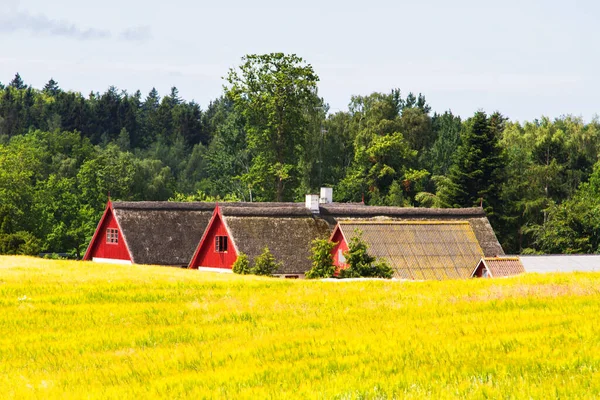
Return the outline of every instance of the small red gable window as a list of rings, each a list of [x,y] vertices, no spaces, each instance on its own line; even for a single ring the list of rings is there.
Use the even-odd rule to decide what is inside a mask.
[[[227,252],[228,248],[228,237],[226,236],[216,236],[215,239],[215,252]]]
[[[118,230],[113,228],[109,228],[107,229],[106,238],[106,243],[113,244],[118,244]]]

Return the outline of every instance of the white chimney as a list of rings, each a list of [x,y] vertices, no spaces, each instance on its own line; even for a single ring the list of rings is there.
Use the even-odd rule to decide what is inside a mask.
[[[333,188],[323,187],[320,190],[320,200],[319,200],[321,204],[328,204],[333,202],[333,197],[332,199],[333,193]]]
[[[319,195],[313,194],[315,195],[308,194],[305,198],[305,205],[307,209],[314,213],[319,213]]]

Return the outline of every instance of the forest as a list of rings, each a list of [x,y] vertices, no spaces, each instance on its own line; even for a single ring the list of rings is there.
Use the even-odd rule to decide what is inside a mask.
[[[111,86],[104,92],[81,93],[63,90],[53,78],[42,88],[32,88],[19,74],[0,84],[0,254],[66,253],[81,258],[109,197],[116,200],[229,201],[299,201],[322,186],[334,187],[334,201],[410,207],[460,207],[483,206],[506,253],[597,253],[600,245],[600,121],[567,115],[552,119],[542,116],[534,121],[514,122],[499,111],[490,114],[476,109],[466,120],[448,111],[434,112],[423,94],[404,93],[396,87],[385,93],[356,94],[350,98],[347,111],[331,112],[326,101],[318,93],[319,78],[313,67],[299,56],[275,53],[243,56],[239,66],[225,72],[223,94],[204,107],[181,98],[174,86],[167,95],[156,91],[130,93]]]

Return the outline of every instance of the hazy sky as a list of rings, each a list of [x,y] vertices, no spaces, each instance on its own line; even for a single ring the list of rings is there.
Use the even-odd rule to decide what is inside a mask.
[[[154,85],[163,96],[175,85],[186,100],[196,100],[203,108],[222,93],[223,77],[247,53],[294,52],[313,65],[320,78],[320,93],[334,110],[346,110],[351,95],[401,88],[404,94],[423,92],[434,111],[450,110],[465,117],[480,109],[490,112],[498,110],[514,120],[530,120],[545,115],[553,117],[571,113],[588,120],[600,111],[600,41],[600,1],[446,1],[392,1],[323,1],[307,0],[288,4],[283,1],[201,1],[106,0],[93,2],[78,0],[0,0],[0,82],[7,83],[18,70],[27,84],[40,88],[52,77],[64,88],[88,93],[92,90],[103,92],[110,84],[129,91],[140,89],[145,96]]]

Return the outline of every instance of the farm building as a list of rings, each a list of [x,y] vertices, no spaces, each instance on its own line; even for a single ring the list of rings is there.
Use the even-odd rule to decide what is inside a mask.
[[[512,276],[521,274],[526,272],[523,265],[518,257],[486,257],[481,259],[473,271],[470,277],[489,278],[495,278]]]
[[[214,203],[140,202],[109,202],[84,257],[85,260],[109,262],[181,266],[219,271],[230,270],[238,255],[243,252],[252,260],[267,247],[284,266],[276,273],[301,277],[311,266],[309,259],[312,239],[327,238],[341,221],[345,240],[349,240],[354,231],[350,224],[361,224],[361,229],[379,233],[368,233],[370,247],[376,256],[387,256],[404,262],[396,264],[396,276],[408,279],[426,279],[467,278],[481,257],[500,256],[504,254],[482,208],[452,209],[433,209],[367,206],[363,204],[337,204],[331,202],[331,191],[326,190],[320,195],[307,196],[307,203],[225,203],[219,208]],[[427,236],[433,241],[427,245]]]
[[[556,255],[524,255],[519,257],[527,273],[544,273],[567,272],[591,272],[600,271],[600,255],[565,255],[560,254]]]
[[[378,206],[369,206],[359,203],[350,204],[332,203],[321,205],[319,213],[320,217],[328,221],[332,227],[335,227],[338,221],[359,221],[363,220],[370,221],[374,220],[391,221],[411,221],[415,222],[422,221],[438,222],[455,221],[467,221],[474,234],[485,257],[503,256],[504,252],[500,245],[483,209],[479,207],[467,208],[413,208]]]
[[[265,203],[239,203],[215,208],[213,215],[200,241],[189,265],[190,269],[230,270],[240,252],[248,255],[251,263],[267,247],[282,266],[275,274],[292,277],[301,277],[311,266],[310,256],[311,242],[317,238],[327,238],[330,231],[329,225],[323,220],[317,217],[301,204],[295,203],[273,203],[265,205]]]
[[[353,220],[339,221],[331,237],[332,242],[337,243],[333,250],[334,264],[341,269],[346,267],[345,253],[348,249],[348,243],[359,234],[368,246],[370,255],[384,260],[394,269],[394,278],[414,280],[434,280],[467,278],[472,273],[474,266],[485,255],[468,221],[386,221],[374,220]]]
[[[113,202],[109,201],[83,259],[103,262],[124,263],[149,264],[175,266],[187,266],[196,246],[206,227],[211,217],[214,206],[212,203],[142,202]]]

